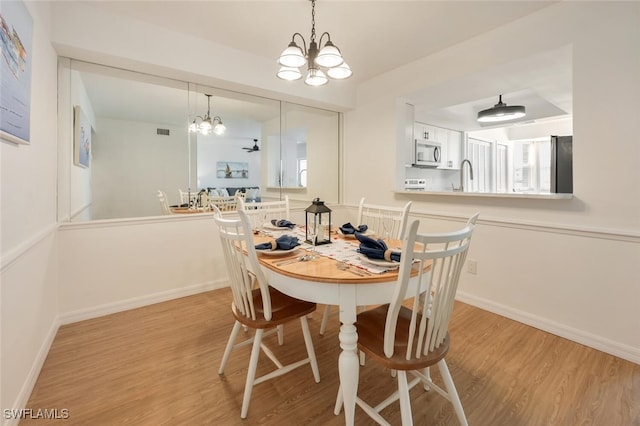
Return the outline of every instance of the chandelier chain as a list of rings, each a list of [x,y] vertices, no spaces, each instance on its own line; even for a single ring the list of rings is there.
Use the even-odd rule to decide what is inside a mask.
[[[315,32],[315,0],[311,0],[312,4],[312,23],[311,38],[311,42],[314,42],[315,40],[316,33]]]

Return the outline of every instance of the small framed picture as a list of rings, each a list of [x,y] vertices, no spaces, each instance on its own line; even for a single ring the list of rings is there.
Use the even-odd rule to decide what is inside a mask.
[[[17,144],[30,144],[30,114],[31,76],[33,56],[32,48],[33,22],[30,15],[22,1],[1,1],[0,6],[0,52],[2,57],[0,61],[0,139]]]
[[[90,167],[91,149],[91,124],[90,122],[82,110],[80,106],[75,106],[74,111],[74,164],[86,168]]]

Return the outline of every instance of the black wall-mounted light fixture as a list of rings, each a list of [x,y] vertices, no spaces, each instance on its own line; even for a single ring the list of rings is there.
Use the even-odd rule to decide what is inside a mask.
[[[492,107],[478,112],[477,121],[483,123],[489,123],[507,121],[523,117],[527,114],[524,106],[508,106],[502,102],[502,95],[499,95],[499,102]]]

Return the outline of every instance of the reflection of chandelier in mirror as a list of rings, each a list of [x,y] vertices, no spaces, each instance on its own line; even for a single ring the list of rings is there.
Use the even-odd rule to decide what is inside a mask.
[[[499,95],[499,102],[492,107],[478,112],[477,121],[483,123],[488,123],[505,121],[520,118],[526,115],[524,106],[508,106],[502,102],[502,95]]]
[[[217,135],[221,135],[225,133],[226,128],[222,122],[221,118],[218,116],[211,118],[210,111],[210,99],[212,95],[206,94],[205,95],[208,99],[208,107],[207,112],[204,117],[200,116],[196,116],[196,117],[190,125],[188,130],[191,132],[199,132],[203,135],[207,135],[212,132]],[[198,119],[200,119],[200,123],[198,125],[196,121]]]
[[[326,84],[329,80],[320,67],[327,68],[327,75],[334,79],[346,79],[352,75],[351,69],[343,59],[339,50],[331,41],[329,33],[325,31],[321,36],[317,45],[315,39],[316,35],[315,30],[315,0],[311,0],[312,6],[312,27],[309,48],[307,51],[305,39],[300,33],[294,33],[292,40],[283,52],[278,61],[281,67],[277,74],[278,77],[285,80],[296,80],[302,77],[299,68],[306,63],[308,66],[308,72],[305,82],[307,85],[318,86]],[[294,40],[297,35],[302,41],[304,50],[298,46]],[[322,39],[326,35],[327,39],[323,47],[322,45]],[[318,44],[320,45],[320,50],[318,50]]]

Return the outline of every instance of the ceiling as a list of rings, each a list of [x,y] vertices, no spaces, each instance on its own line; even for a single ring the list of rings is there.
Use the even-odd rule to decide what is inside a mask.
[[[356,84],[494,29],[553,4],[553,1],[357,1],[317,0],[315,17],[317,36],[328,30],[334,44],[339,47],[355,74],[351,78]],[[309,0],[269,1],[237,1],[88,1],[90,5],[111,13],[137,19],[172,30],[193,35],[223,45],[273,60],[275,79],[276,60],[295,32],[300,32],[308,41],[311,29],[311,6]],[[407,98],[424,114],[444,125],[453,119],[471,128],[478,128],[475,118],[476,111],[494,106],[502,88],[495,83],[508,71],[510,80],[526,79],[526,86],[514,84],[510,86],[529,88],[503,94],[503,101],[510,105],[526,105],[529,119],[542,118],[550,114],[571,113],[571,54],[563,58],[555,51],[551,57],[540,56],[505,66],[482,75],[474,75],[411,95]],[[466,98],[451,99],[451,90],[465,94]],[[215,105],[224,109],[220,102],[212,101],[212,111]],[[109,91],[103,87],[102,95],[108,97]]]

